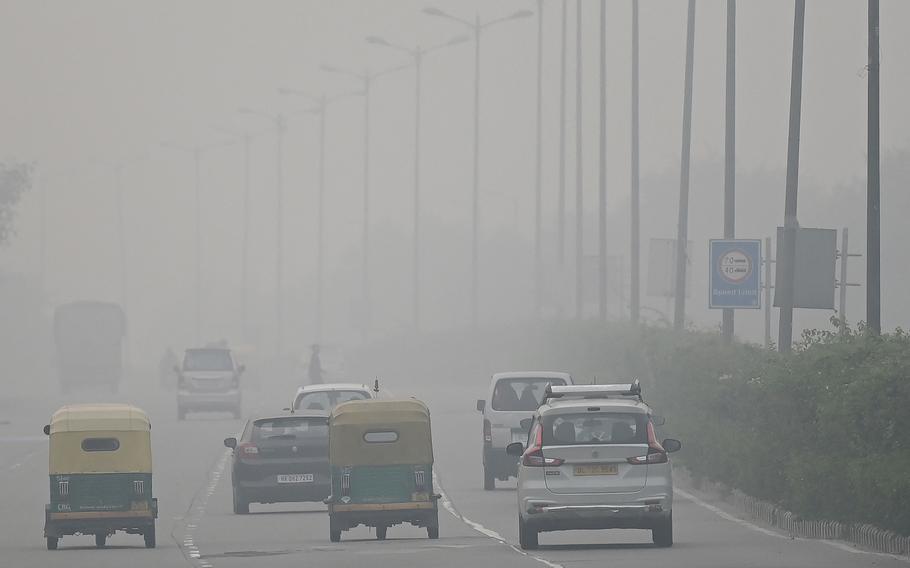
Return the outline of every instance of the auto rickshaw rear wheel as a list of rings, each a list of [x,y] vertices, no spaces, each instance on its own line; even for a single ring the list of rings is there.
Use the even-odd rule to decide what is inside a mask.
[[[46,537],[47,547],[48,550],[56,550],[58,547],[58,537],[52,537],[48,536],[50,537]]]
[[[494,474],[485,467],[484,468],[484,490],[495,490],[495,478]]]
[[[388,527],[384,525],[381,525],[376,527],[376,534],[377,540],[385,540],[387,535],[387,531]]]
[[[147,529],[143,534],[146,549],[147,548],[156,548],[156,536],[155,529],[154,525]]]
[[[428,538],[430,539],[434,539],[434,540],[439,538],[439,529],[438,525],[434,526],[428,526],[427,528]]]
[[[330,541],[333,542],[339,542],[341,538],[341,532],[343,532],[339,529],[330,528]]]
[[[95,536],[95,541],[96,547],[101,548],[105,547],[106,543],[107,535],[102,533],[97,533]]]

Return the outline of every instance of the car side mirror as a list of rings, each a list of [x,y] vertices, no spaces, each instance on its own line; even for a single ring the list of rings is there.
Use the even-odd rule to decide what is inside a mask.
[[[50,425],[48,424],[43,427],[43,431],[45,435],[49,435],[50,433]]]
[[[661,444],[666,452],[671,453],[681,450],[681,441],[674,439],[668,439],[663,440]]]
[[[476,402],[476,410],[482,413],[485,409],[485,400],[483,399],[478,399]]]
[[[520,442],[512,442],[506,446],[506,453],[511,456],[520,457],[524,452],[524,444]]]
[[[233,449],[235,449],[237,445],[237,439],[233,437],[229,437],[224,439],[224,443],[225,447]]]
[[[531,418],[527,418],[520,420],[519,424],[520,424],[521,429],[528,431],[530,428],[533,421],[533,419]]]
[[[657,427],[664,426],[666,423],[666,418],[662,416],[656,416],[656,415],[651,417],[651,421],[654,426],[659,426]]]

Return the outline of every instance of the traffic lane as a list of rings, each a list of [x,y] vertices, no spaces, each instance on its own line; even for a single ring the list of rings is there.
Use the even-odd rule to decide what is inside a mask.
[[[13,422],[18,431],[40,430],[55,409],[64,404],[74,402],[106,402],[132,400],[150,413],[153,426],[153,491],[160,505],[157,527],[157,548],[146,550],[141,536],[118,533],[108,539],[109,547],[96,549],[93,536],[68,536],[61,539],[59,551],[48,551],[43,537],[44,507],[48,500],[47,438],[33,446],[34,455],[15,470],[0,470],[0,527],[0,548],[3,552],[3,565],[44,567],[65,566],[71,568],[133,565],[137,568],[186,565],[184,555],[172,533],[179,538],[183,516],[199,487],[203,485],[213,460],[221,454],[221,439],[238,429],[239,421],[227,420],[214,416],[177,423],[172,394],[135,389],[116,396],[108,393],[81,392],[65,397],[56,393],[20,399]]]
[[[565,531],[540,533],[540,549],[533,553],[554,563],[575,566],[600,565],[606,561],[632,566],[669,565],[682,568],[777,567],[807,568],[812,567],[907,566],[906,561],[892,557],[847,550],[845,546],[806,539],[790,539],[787,535],[728,518],[738,516],[734,511],[726,510],[726,519],[705,506],[727,509],[723,503],[698,503],[677,492],[674,504],[675,545],[669,549],[655,548],[651,542],[650,530]],[[480,414],[473,411],[475,398],[484,396],[466,389],[435,387],[415,388],[416,394],[430,405],[433,418],[436,465],[450,498],[462,515],[513,543],[517,543],[517,499],[514,479],[498,483],[495,491],[482,490],[481,436],[482,428]]]
[[[483,566],[495,565],[502,568],[526,568],[534,564],[533,560],[502,543],[479,534],[443,508],[439,509],[440,539],[428,540],[426,530],[406,524],[389,527],[386,541],[376,541],[375,530],[362,526],[343,533],[341,543],[329,542],[329,521],[326,507],[320,503],[278,504],[270,505],[252,504],[249,515],[233,515],[229,461],[221,474],[214,470],[210,476],[219,480],[209,499],[200,503],[205,509],[189,539],[200,556],[194,561],[197,566],[208,568],[248,567],[252,564],[264,567],[282,567],[308,565],[333,568],[372,566],[378,568],[407,566],[462,567],[473,564]]]

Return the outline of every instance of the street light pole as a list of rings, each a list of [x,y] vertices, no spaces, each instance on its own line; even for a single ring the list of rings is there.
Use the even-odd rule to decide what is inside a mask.
[[[630,315],[633,325],[638,325],[640,318],[640,195],[639,178],[640,174],[639,157],[639,8],[639,0],[633,0],[632,9],[632,34],[631,129],[631,171],[630,175],[631,187],[631,239],[630,263],[631,281]]]
[[[605,321],[607,317],[607,278],[608,274],[607,261],[607,176],[606,164],[607,140],[606,117],[606,89],[607,85],[606,44],[606,0],[601,0],[600,5],[600,123],[599,141],[600,143],[598,160],[599,164],[599,277],[598,297],[600,321]]]
[[[736,0],[727,0],[726,45],[726,70],[725,141],[724,194],[724,239],[735,239],[735,92],[736,78],[735,74],[736,20]],[[722,335],[725,342],[731,343],[734,333],[734,310],[726,307],[722,312]]]
[[[543,15],[544,0],[537,0],[537,20],[538,28],[537,51],[536,104],[536,147],[535,170],[535,308],[534,317],[538,319],[541,315],[543,292],[542,220],[542,92],[543,70],[543,42],[544,38]]]
[[[868,0],[868,68],[867,115],[867,259],[867,324],[873,335],[880,335],[881,329],[880,217],[880,113],[879,109],[880,89],[880,49],[879,0]]]
[[[559,267],[565,266],[565,228],[566,206],[566,101],[567,79],[567,46],[568,24],[568,0],[562,0],[561,33],[560,78],[559,118],[559,152],[558,209],[557,229],[558,233],[557,254]]]
[[[584,217],[583,152],[582,122],[583,118],[582,105],[583,100],[582,87],[582,0],[576,0],[576,107],[575,142],[576,164],[575,181],[576,189],[575,234],[576,304],[575,317],[579,320],[583,318],[584,296],[584,285],[583,281],[584,271],[583,242]]]
[[[197,146],[193,151],[194,169],[194,199],[195,237],[195,338],[196,347],[201,345],[201,256],[202,258],[201,248],[201,148]]]

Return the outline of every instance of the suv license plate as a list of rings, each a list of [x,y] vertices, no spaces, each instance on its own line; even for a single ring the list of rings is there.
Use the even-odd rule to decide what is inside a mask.
[[[314,481],[314,474],[280,474],[276,476],[278,484],[293,483],[309,483]]]
[[[574,475],[577,476],[618,475],[618,466],[615,464],[604,464],[602,465],[580,465],[574,466]]]

